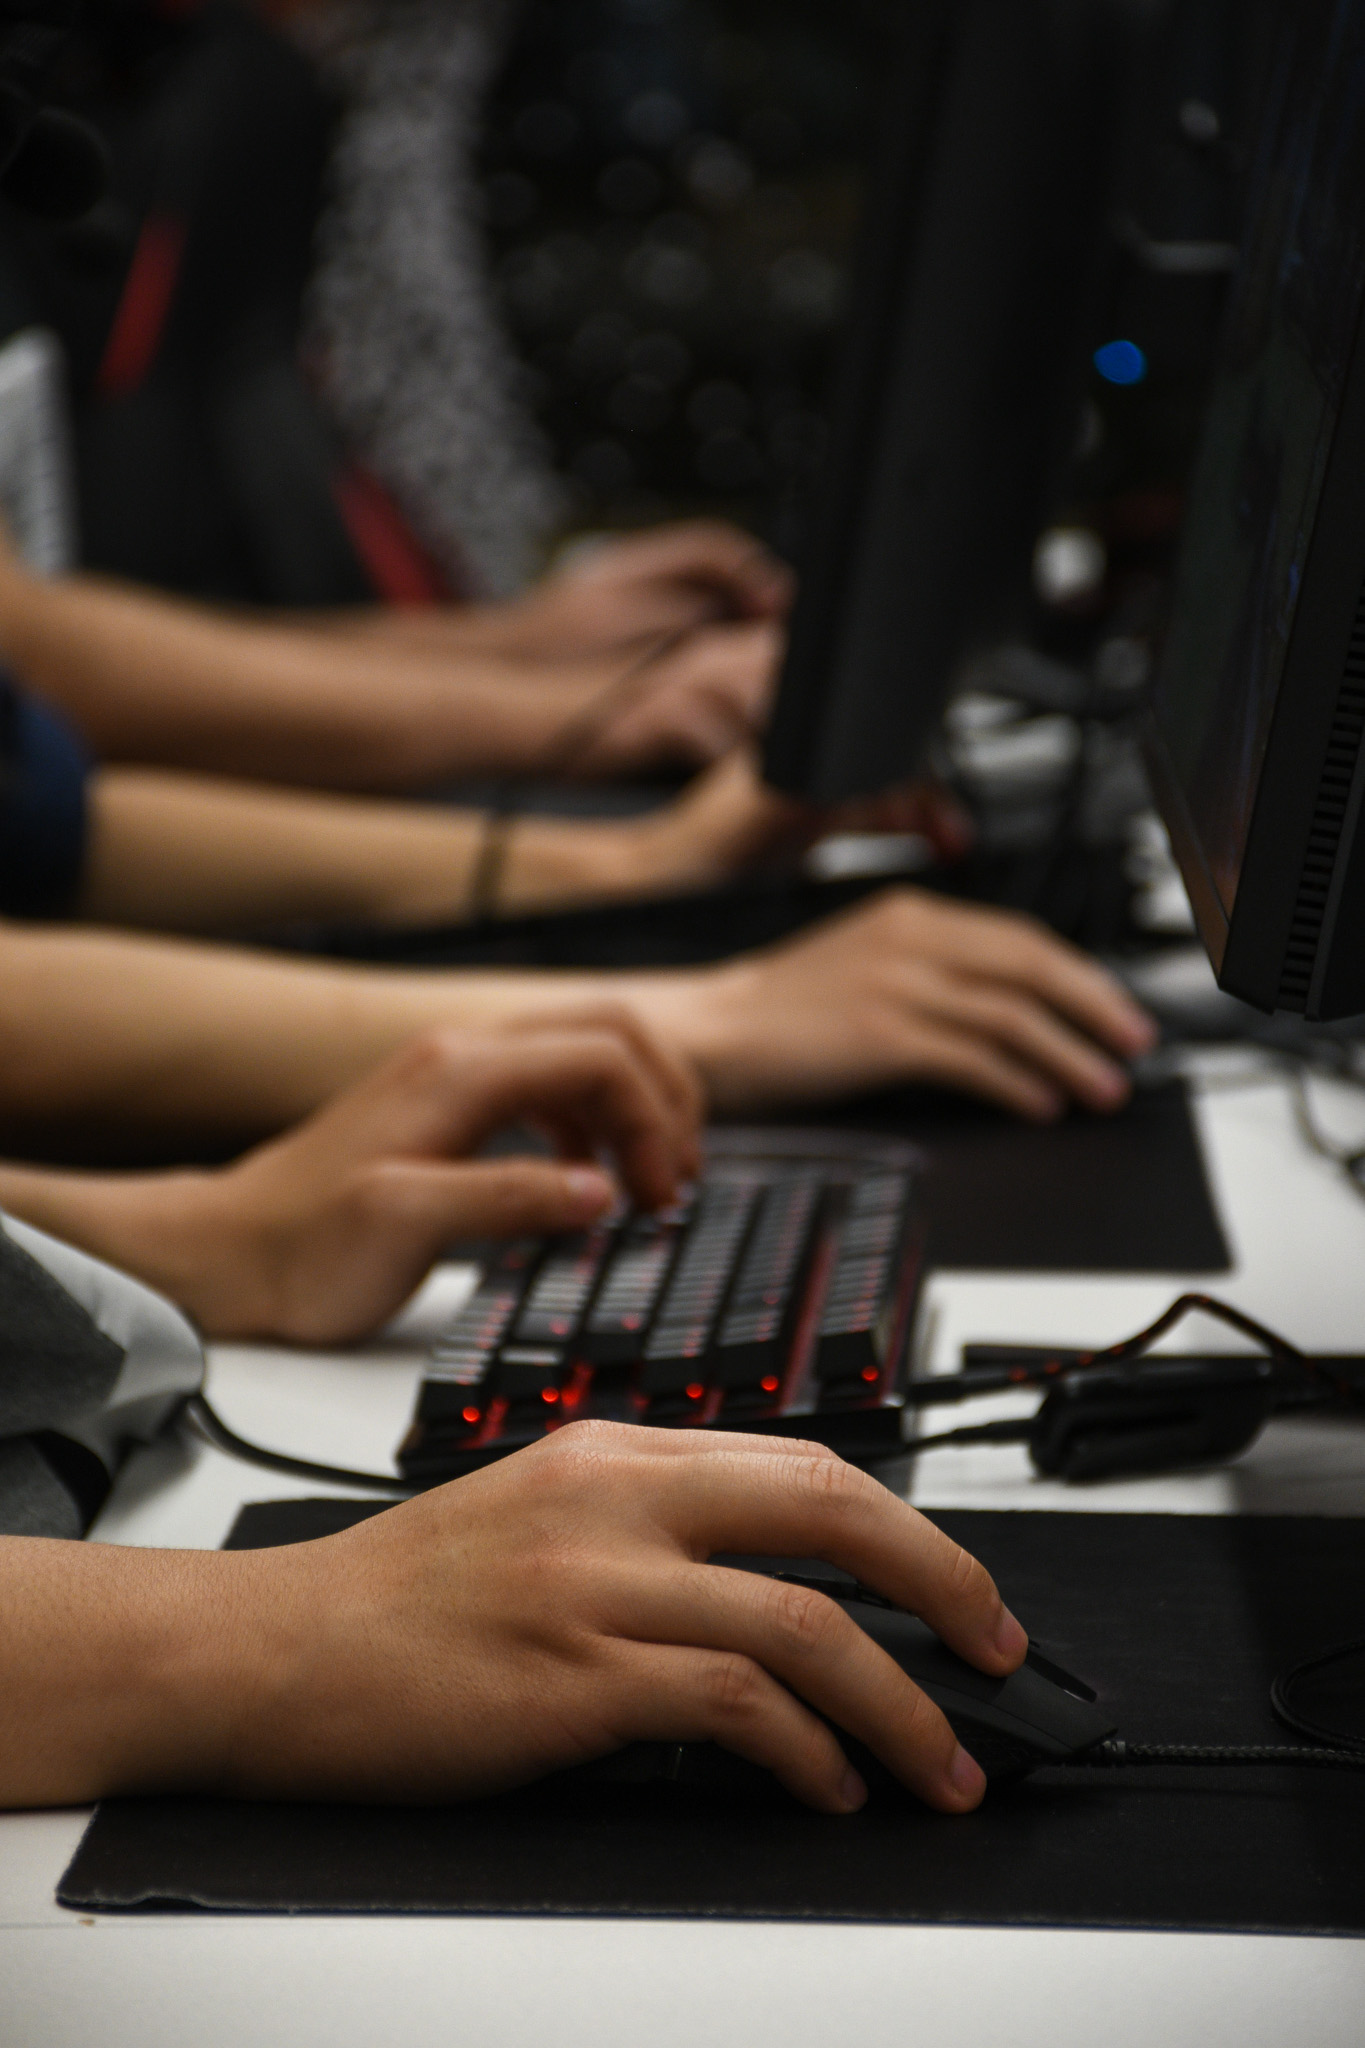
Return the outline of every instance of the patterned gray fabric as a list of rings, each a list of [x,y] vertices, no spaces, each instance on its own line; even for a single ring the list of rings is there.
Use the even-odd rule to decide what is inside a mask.
[[[81,1537],[83,1518],[74,1498],[32,1442],[22,1438],[0,1443],[0,1536],[35,1536],[71,1539]]]
[[[80,1536],[86,1518],[58,1472],[66,1471],[78,1493],[92,1472],[97,1479],[88,1510],[92,1513],[113,1474],[130,1444],[150,1441],[201,1382],[204,1356],[194,1330],[172,1303],[117,1270],[9,1217],[0,1219],[0,1534]],[[32,1439],[41,1433],[48,1455]]]
[[[125,1358],[124,1350],[97,1326],[90,1314],[49,1272],[8,1234],[0,1230],[0,1438],[13,1438],[35,1430],[58,1429],[72,1416],[103,1404],[112,1391]]]
[[[533,573],[543,542],[561,513],[561,496],[538,435],[515,393],[515,355],[492,306],[472,156],[481,107],[516,0],[336,0],[299,16],[296,32],[344,100],[306,316],[306,352],[331,411],[353,449],[391,494],[450,579],[487,595],[510,595]]]

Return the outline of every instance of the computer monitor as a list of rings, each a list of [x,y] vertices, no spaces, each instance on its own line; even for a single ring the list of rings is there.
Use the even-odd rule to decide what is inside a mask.
[[[1339,1020],[1365,1011],[1365,520],[1365,11],[1348,0],[1298,0],[1287,15],[1252,188],[1248,227],[1191,497],[1168,629],[1153,700],[1148,748],[1153,780],[1205,943],[1223,988],[1262,1010],[1299,1012],[1311,1020]]]
[[[1168,0],[919,0],[900,9],[885,135],[833,418],[830,451],[816,485],[801,566],[801,587],[763,771],[772,786],[824,803],[881,791],[915,771],[957,668],[976,640],[999,629],[1026,580],[1038,528],[1078,427],[1089,348],[1083,311],[1094,281],[1118,150],[1133,39]]]

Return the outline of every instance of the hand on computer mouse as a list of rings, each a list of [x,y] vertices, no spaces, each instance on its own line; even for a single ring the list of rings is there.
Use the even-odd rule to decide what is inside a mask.
[[[1152,1047],[1157,1027],[1103,968],[1041,926],[1017,914],[965,904],[915,888],[890,890],[783,943],[715,967],[637,980],[633,1001],[650,1022],[696,1061],[718,1106],[730,1112],[918,1081],[946,1084],[985,1097],[1036,1121],[1055,1118],[1073,1101],[1093,1110],[1117,1110],[1132,1091],[1123,1063]]]
[[[204,1560],[214,1578],[212,1643],[179,1665],[170,1684],[192,1689],[165,1740],[170,1757],[123,1765],[124,1784],[194,1783],[253,1796],[449,1800],[510,1787],[636,1741],[713,1741],[769,1769],[800,1799],[831,1815],[856,1810],[866,1795],[822,1714],[867,1745],[904,1784],[941,1812],[967,1812],[979,1802],[986,1782],[936,1707],[831,1598],[706,1561],[720,1551],[823,1556],[917,1613],[981,1671],[1001,1676],[1020,1666],[1027,1642],[983,1567],[879,1484],[819,1445],[586,1423],[570,1425],[540,1445],[323,1541]],[[231,1672],[232,1712],[209,1717],[218,1742],[184,1758],[181,1728],[204,1718],[197,1690]]]
[[[972,823],[950,792],[928,781],[911,782],[874,800],[824,810],[797,801],[763,784],[758,756],[752,747],[740,746],[692,781],[679,797],[633,823],[632,869],[640,888],[701,888],[730,880],[749,869],[799,854],[821,835],[836,831],[914,833],[924,838],[944,861],[960,857],[971,844]]]
[[[601,1004],[566,1014],[548,1028],[510,1026],[495,1035],[432,1030],[294,1129],[220,1170],[105,1176],[0,1167],[0,1200],[16,1214],[137,1274],[173,1297],[212,1335],[271,1336],[305,1344],[344,1343],[367,1335],[398,1310],[449,1244],[459,1239],[582,1228],[611,1208],[619,1187],[597,1158],[605,1148],[634,1200],[649,1208],[665,1204],[699,1165],[697,1083],[627,1013]],[[470,1159],[485,1138],[514,1121],[540,1127],[558,1156]]]

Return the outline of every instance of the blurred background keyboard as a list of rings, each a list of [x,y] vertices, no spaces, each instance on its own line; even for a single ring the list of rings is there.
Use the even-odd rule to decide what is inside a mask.
[[[678,1206],[652,1215],[625,1209],[580,1234],[510,1243],[487,1264],[473,1293],[436,1344],[397,1463],[405,1478],[435,1484],[537,1440],[568,1421],[593,1417],[652,1425],[729,1429],[815,1438],[854,1459],[892,1456],[900,1445],[904,1382],[923,1263],[923,1233],[917,1200],[918,1154],[903,1143],[843,1132],[733,1128],[709,1133],[704,1175]]]

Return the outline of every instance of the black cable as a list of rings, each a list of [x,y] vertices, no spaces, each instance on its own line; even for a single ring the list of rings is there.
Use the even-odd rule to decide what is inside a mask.
[[[1365,1655],[1365,1639],[1355,1639],[1318,1654],[1287,1671],[1277,1675],[1271,1686],[1271,1704],[1276,1715],[1286,1726],[1319,1742],[1342,1744],[1359,1751],[1365,1760],[1365,1738],[1343,1733],[1308,1717],[1294,1704],[1292,1693],[1297,1683],[1348,1659]]]
[[[933,1448],[981,1443],[1027,1443],[1032,1433],[1034,1417],[1000,1421],[945,1432],[929,1437],[912,1437],[905,1441],[901,1455],[914,1455]]]
[[[1257,1745],[1133,1744],[1114,1737],[1063,1761],[1066,1767],[1116,1768],[1150,1766],[1215,1766],[1246,1767],[1301,1766],[1365,1770],[1365,1750],[1268,1744]]]
[[[268,1469],[329,1483],[388,1491],[407,1497],[419,1490],[393,1474],[380,1475],[296,1458],[255,1445],[233,1432],[216,1413],[204,1395],[200,1393],[189,1397],[183,1412],[193,1427],[213,1447],[245,1461]]]

